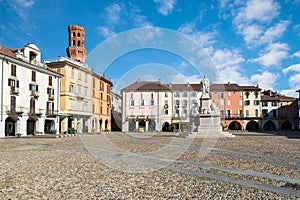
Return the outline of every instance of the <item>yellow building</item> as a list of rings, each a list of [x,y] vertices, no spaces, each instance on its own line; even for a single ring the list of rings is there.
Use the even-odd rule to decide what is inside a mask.
[[[48,67],[49,67],[65,76],[61,79],[60,88],[60,120],[59,133],[71,133],[75,131],[79,133],[90,132],[98,132],[101,130],[110,129],[111,119],[110,103],[112,83],[105,78],[93,72],[93,71],[85,62],[86,54],[87,52],[84,47],[84,42],[85,30],[83,27],[76,25],[71,25],[68,27],[69,35],[69,46],[67,49],[68,58],[64,57],[59,57],[59,61],[47,63]]]

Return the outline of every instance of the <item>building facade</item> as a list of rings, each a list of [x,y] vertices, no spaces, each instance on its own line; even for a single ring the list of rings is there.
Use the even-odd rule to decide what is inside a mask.
[[[202,84],[162,84],[159,82],[147,82],[137,81],[122,90],[123,103],[122,126],[122,131],[141,131],[152,131],[149,127],[150,122],[156,125],[154,131],[171,131],[176,129],[189,130],[192,122],[190,116],[195,105],[198,109],[202,92]],[[282,96],[272,99],[268,97],[261,92],[261,88],[257,86],[242,86],[232,83],[225,84],[210,84],[210,88],[209,93],[212,100],[216,105],[220,112],[222,126],[224,130],[256,131],[263,130],[270,130],[269,126],[270,122],[275,124],[273,130],[294,130],[299,126],[298,113],[298,105],[294,98]],[[150,103],[152,100],[154,105]]]
[[[114,131],[121,131],[122,129],[122,96],[116,93],[112,92],[111,95],[112,95],[111,98],[112,107],[111,112],[111,130]]]
[[[94,72],[92,68],[88,66],[85,62],[87,52],[85,49],[84,44],[85,31],[84,27],[77,25],[69,25],[68,29],[69,39],[69,45],[66,50],[68,57],[64,57],[60,56],[57,61],[47,63],[48,67],[55,71],[64,75],[65,76],[61,79],[60,106],[60,124],[59,129],[60,133],[66,133],[75,131],[79,133],[94,132],[98,132],[109,129],[110,131],[111,121],[110,107],[111,89],[112,85],[111,81],[107,80],[105,76],[101,76]]]
[[[38,47],[34,44],[29,44],[24,47],[12,50],[4,46],[0,46],[1,78],[2,76],[1,87],[1,112],[0,133],[0,137],[22,135],[30,135],[47,133],[52,134],[58,133],[59,125],[59,118],[58,118],[60,103],[59,99],[60,93],[60,79],[64,76],[54,71],[49,69],[45,64],[41,62],[41,53]]]

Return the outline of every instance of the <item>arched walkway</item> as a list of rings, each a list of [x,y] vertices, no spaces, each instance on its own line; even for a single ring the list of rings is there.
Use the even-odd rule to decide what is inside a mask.
[[[247,131],[258,131],[259,129],[259,124],[255,121],[251,121],[247,123],[246,128]]]
[[[128,128],[129,132],[133,132],[135,129],[135,122],[132,120],[130,120],[129,123],[129,130]]]
[[[240,123],[236,121],[232,121],[229,125],[228,129],[231,130],[242,130],[241,125]]]
[[[292,124],[289,120],[287,120],[283,122],[281,126],[281,130],[286,130],[291,131],[293,129]]]
[[[35,119],[31,117],[29,117],[27,121],[27,135],[33,135],[35,131],[36,119]]]
[[[169,131],[171,129],[169,128],[170,124],[168,122],[164,122],[162,126],[162,131],[165,132]]]
[[[150,120],[149,123],[148,127],[148,131],[151,132],[155,131],[156,127],[156,124],[154,120]]]
[[[267,121],[264,125],[263,130],[270,131],[276,130],[276,126],[274,122],[272,121]]]
[[[16,126],[16,124],[17,120],[11,117],[7,117],[9,118],[6,118],[5,123],[5,136],[15,136]]]

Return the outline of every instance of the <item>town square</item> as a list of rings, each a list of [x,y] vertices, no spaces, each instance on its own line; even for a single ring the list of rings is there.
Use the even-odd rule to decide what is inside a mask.
[[[300,199],[300,193],[300,48],[300,4],[299,0],[284,1],[280,0],[244,0],[240,1],[222,0],[200,1],[167,0],[131,1],[76,1],[0,0],[0,199]]]

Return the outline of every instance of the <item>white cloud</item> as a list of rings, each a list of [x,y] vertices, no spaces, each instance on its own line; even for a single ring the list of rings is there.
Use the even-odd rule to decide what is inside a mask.
[[[281,21],[281,22],[271,27],[270,27],[264,31],[264,33],[260,39],[260,43],[262,44],[269,43],[273,42],[275,39],[281,37],[286,30],[288,25],[291,22],[287,21]]]
[[[250,62],[258,63],[266,67],[273,66],[278,66],[281,62],[284,59],[288,57],[288,45],[284,43],[275,43],[268,45],[268,46],[265,51],[265,52],[259,54],[260,56],[260,57],[253,59],[250,60]]]
[[[296,65],[291,65],[288,67],[284,69],[283,68],[283,73],[286,74],[289,72],[299,72],[300,74],[300,64],[294,64]]]
[[[125,4],[127,3],[113,3],[111,4],[105,8],[105,13],[101,16],[104,23],[97,27],[98,31],[101,35],[105,37],[109,37],[119,31],[126,30],[130,27],[134,28],[147,27],[153,27],[152,23],[148,21],[146,16],[140,15],[141,11],[140,11],[139,7],[131,3]]]
[[[292,53],[292,57],[298,57],[299,59],[300,55],[300,50],[298,51],[293,54]]]
[[[178,28],[178,31],[189,36],[197,42],[204,48],[210,46],[216,42],[215,37],[217,33],[214,31],[215,32],[210,32],[198,31],[196,28],[196,24],[195,22],[191,22],[183,25]]]
[[[245,22],[257,21],[262,22],[267,22],[271,20],[275,17],[279,15],[279,11],[280,7],[278,3],[277,3],[272,0],[251,0],[247,1],[246,6],[241,8],[235,19],[236,23]]]
[[[121,5],[116,3],[112,3],[112,4],[105,8],[106,15],[105,13],[105,15],[107,19],[108,23],[114,24],[118,24],[120,20],[120,16],[122,8],[121,6],[123,5]]]
[[[157,6],[158,12],[161,13],[161,14],[166,16],[170,14],[173,10],[176,4],[177,0],[154,0],[154,2]]]
[[[287,90],[282,90],[281,89],[280,94],[290,97],[298,98],[299,96],[299,94],[295,91],[297,90],[291,89],[285,89]]]
[[[196,75],[186,76],[182,74],[176,74],[171,77],[171,83],[179,84],[186,83],[200,83],[200,81],[201,81],[203,77],[199,76],[201,75]]]
[[[275,87],[278,77],[278,75],[270,72],[268,71],[264,71],[260,74],[255,74],[250,77],[250,80],[253,85],[257,85],[258,84],[260,88],[261,88],[268,90],[269,89],[274,90],[274,85]]]
[[[101,26],[99,27],[98,28],[98,32],[102,35],[107,38],[112,36],[116,33],[108,27]]]
[[[34,4],[35,3],[34,0],[11,0],[7,2],[11,8],[12,7],[13,9],[22,20],[26,22],[29,22],[29,16],[30,12],[29,11],[30,9]]]

